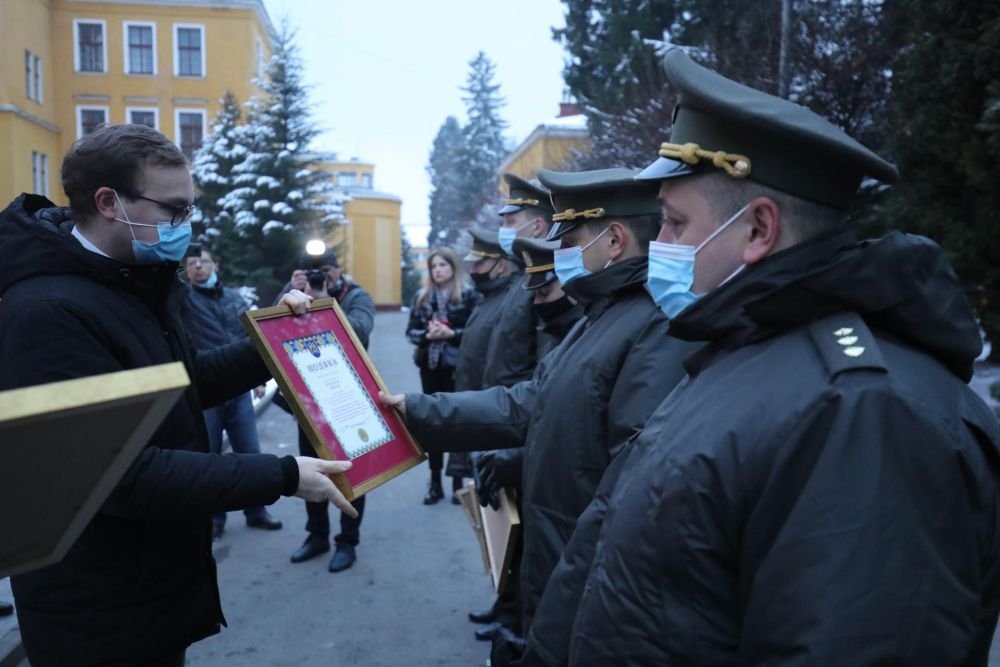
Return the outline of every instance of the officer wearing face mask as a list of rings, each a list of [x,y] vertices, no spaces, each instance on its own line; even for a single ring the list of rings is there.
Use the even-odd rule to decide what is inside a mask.
[[[502,221],[498,233],[498,242],[507,261],[511,262],[517,278],[508,286],[499,318],[492,326],[482,386],[511,386],[530,377],[540,357],[536,332],[539,323],[532,306],[532,295],[523,289],[523,267],[521,258],[513,252],[513,242],[519,238],[544,238],[548,232],[552,221],[553,211],[548,191],[513,174],[507,173],[502,176],[508,187],[508,195],[504,207],[499,211]]]
[[[183,326],[180,309],[187,287],[178,280],[178,265],[190,242],[194,191],[187,160],[180,150],[157,131],[142,125],[102,126],[73,144],[63,161],[60,176],[71,206],[62,209],[40,195],[21,194],[0,215],[0,391],[181,361],[192,381],[61,562],[11,578],[21,636],[32,665],[182,665],[188,644],[219,632],[223,618],[211,545],[212,513],[269,505],[283,495],[333,502],[350,513],[354,511],[327,476],[351,467],[349,463],[269,454],[212,455],[202,411],[247,392],[268,380],[269,372],[248,338],[196,352]],[[59,494],[58,480],[71,473],[53,451],[50,475],[35,482],[38,496]],[[300,292],[291,292],[282,303],[304,313],[309,299]]]
[[[670,140],[639,179],[659,184],[665,225],[651,251],[649,291],[671,319],[670,335],[707,344],[686,363],[690,379],[659,406],[625,458],[617,484],[599,490],[553,579],[578,592],[576,605],[565,598],[556,606],[569,618],[560,649],[556,632],[531,636],[546,664],[599,665],[986,665],[1000,606],[1000,475],[997,418],[966,385],[981,345],[977,325],[950,264],[931,240],[896,232],[862,242],[847,221],[847,210],[864,177],[894,183],[897,169],[823,119],[800,106],[729,81],[672,49],[665,56],[666,72],[679,97]],[[585,535],[597,533],[593,548],[574,549]],[[573,586],[573,566],[586,572]]]
[[[523,554],[520,587],[523,629],[528,630],[538,601],[581,512],[590,501],[606,467],[643,425],[651,412],[685,374],[681,362],[694,346],[666,336],[667,320],[646,293],[646,249],[660,227],[655,184],[636,182],[633,169],[611,169],[578,173],[540,172],[540,181],[551,190],[556,213],[551,238],[560,240],[563,248],[555,251],[554,269],[566,293],[581,305],[585,316],[540,363],[532,379],[511,387],[444,395],[383,396],[383,401],[404,410],[408,424],[422,444],[440,444],[451,448],[509,448],[524,445],[523,496]]]

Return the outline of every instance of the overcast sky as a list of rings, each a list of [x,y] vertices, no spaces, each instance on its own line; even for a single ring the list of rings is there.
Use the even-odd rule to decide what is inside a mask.
[[[519,143],[539,124],[556,117],[563,90],[561,74],[564,51],[551,37],[551,27],[563,25],[563,5],[557,0],[508,0],[501,3],[479,0],[264,0],[272,20],[277,26],[285,16],[297,30],[316,120],[325,130],[315,146],[320,150],[337,152],[341,158],[357,157],[375,164],[375,188],[402,197],[402,223],[409,238],[417,245],[426,244],[429,183],[425,169],[433,137],[448,114],[465,123],[461,86],[465,83],[469,61],[482,49],[496,65],[496,80],[507,103],[501,114],[508,123],[508,138]]]

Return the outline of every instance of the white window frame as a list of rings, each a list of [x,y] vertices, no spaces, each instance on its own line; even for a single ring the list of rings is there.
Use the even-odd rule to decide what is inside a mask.
[[[127,20],[122,22],[123,46],[123,69],[126,75],[139,76],[156,76],[158,72],[157,29],[155,22],[149,21],[131,21]],[[152,73],[138,72],[134,72],[130,71],[129,32],[129,27],[146,27],[151,28],[152,36]]]
[[[25,95],[28,100],[34,100],[34,80],[33,58],[30,50],[25,49]]]
[[[107,24],[104,19],[87,19],[75,18],[73,21],[73,32],[74,72],[84,74],[108,74],[109,64],[107,54],[108,39]],[[98,24],[102,26],[102,50],[103,70],[99,71],[81,71],[80,66],[81,59],[80,55],[79,28],[80,24]]]
[[[256,62],[257,78],[262,79],[264,78],[266,70],[266,65],[264,55],[264,48],[263,43],[260,37],[257,37],[255,42],[256,46]]]
[[[175,145],[183,151],[182,145],[180,116],[182,113],[199,114],[202,118],[202,143],[208,135],[207,116],[207,110],[203,108],[175,108],[174,113]]]
[[[134,123],[131,116],[132,112],[152,112],[154,115],[154,129],[159,130],[160,128],[160,120],[158,107],[149,107],[127,106],[125,109],[125,122],[130,124]]]
[[[93,105],[76,105],[76,135],[78,139],[83,136],[82,125],[82,111],[89,110],[100,110],[104,112],[105,124],[110,122],[109,106]]]
[[[174,23],[172,31],[173,39],[173,76],[180,77],[195,79],[207,77],[206,62],[206,58],[207,42],[205,28],[204,24]],[[199,29],[201,37],[201,73],[199,76],[193,75],[180,75],[179,70],[180,61],[179,54],[179,29]]]
[[[32,160],[33,186],[32,193],[44,196],[48,196],[48,162],[47,155],[37,151],[32,151]]]

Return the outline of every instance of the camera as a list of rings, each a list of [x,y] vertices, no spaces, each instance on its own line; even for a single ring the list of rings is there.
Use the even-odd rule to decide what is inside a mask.
[[[326,278],[326,274],[322,270],[309,268],[311,269],[306,269],[306,275],[309,286],[315,291],[319,291],[323,289]]]

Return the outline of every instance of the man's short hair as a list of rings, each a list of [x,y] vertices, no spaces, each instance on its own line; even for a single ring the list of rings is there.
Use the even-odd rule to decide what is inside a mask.
[[[774,201],[780,210],[784,230],[789,234],[792,242],[796,243],[844,224],[847,218],[847,211],[816,203],[750,180],[733,179],[721,171],[690,177],[697,179],[697,187],[709,203],[720,224],[752,200],[759,197],[766,197]]]
[[[74,213],[80,217],[97,213],[93,195],[101,187],[111,187],[125,197],[133,199],[141,194],[141,179],[144,168],[148,166],[188,166],[188,161],[182,152],[161,133],[145,125],[125,124],[121,125],[104,125],[73,143],[63,160],[61,168],[62,185]]]
[[[630,230],[640,250],[645,254],[648,250],[649,242],[657,238],[661,224],[661,216],[657,214],[621,217],[608,220],[590,220],[584,223],[592,234],[600,233],[612,222],[619,222]]]

